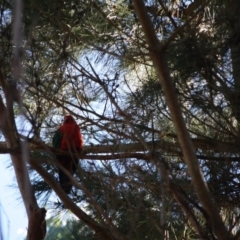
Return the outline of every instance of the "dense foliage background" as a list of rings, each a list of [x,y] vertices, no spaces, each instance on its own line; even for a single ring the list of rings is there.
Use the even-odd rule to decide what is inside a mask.
[[[240,2],[236,0],[191,0],[156,0],[144,1],[118,0],[114,1],[38,0],[12,1],[0,0],[0,129],[6,144],[1,146],[0,151],[11,155],[20,191],[28,213],[29,228],[43,225],[45,209],[56,212],[48,225],[46,239],[232,239],[239,239],[239,192],[240,82]],[[51,142],[53,134],[60,124],[65,114],[73,115],[81,128],[85,144],[75,179],[75,188],[68,198],[57,185],[57,169]],[[211,195],[205,197],[215,206],[208,208],[201,198],[202,188],[193,181],[194,171],[198,171],[203,175],[204,185]],[[189,132],[183,136],[176,126],[177,119],[173,117],[179,110]],[[189,165],[185,152],[194,149],[198,164]],[[61,215],[68,208],[71,213],[65,225],[60,225]],[[165,79],[173,83],[174,91],[170,93],[164,86]],[[35,212],[43,212],[38,223],[32,220]],[[171,100],[178,99],[178,108],[172,111]],[[141,12],[148,14],[146,19],[140,14],[137,6],[144,2]],[[190,136],[191,144],[185,146],[181,140]],[[151,28],[158,42],[151,44]],[[42,226],[37,239],[43,239],[45,235]],[[37,240],[29,229],[28,238]],[[222,222],[225,226],[225,235],[221,236]],[[150,27],[144,28],[149,19]],[[37,210],[32,214],[31,205]]]

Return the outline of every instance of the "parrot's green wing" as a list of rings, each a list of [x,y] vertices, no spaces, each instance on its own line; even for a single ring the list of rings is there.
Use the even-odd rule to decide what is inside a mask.
[[[54,135],[52,140],[52,144],[54,148],[58,148],[59,149],[61,144],[62,136],[62,134],[60,130],[57,130]]]

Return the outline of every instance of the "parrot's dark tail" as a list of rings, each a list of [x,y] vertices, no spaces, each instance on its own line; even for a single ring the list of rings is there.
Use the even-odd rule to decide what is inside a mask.
[[[78,160],[77,158],[75,159],[65,157],[61,157],[61,155],[58,159],[59,162],[65,170],[66,170],[73,176],[77,169]],[[66,194],[70,194],[71,190],[73,185],[69,177],[59,168],[59,181],[60,185],[65,192]]]
[[[69,178],[64,172],[59,169],[59,181],[60,185],[65,192],[66,194],[70,194],[72,188],[72,184]]]

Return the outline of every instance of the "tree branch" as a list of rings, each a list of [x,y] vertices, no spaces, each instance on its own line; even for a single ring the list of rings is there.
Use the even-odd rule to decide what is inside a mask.
[[[40,165],[34,160],[30,158],[29,163],[38,173],[57,194],[65,206],[67,208],[73,212],[77,217],[85,223],[92,229],[94,230],[97,236],[104,240],[114,240],[114,239],[118,240],[123,240],[126,239],[122,236],[120,234],[116,229],[111,229],[111,231],[105,226],[97,222],[92,218],[88,215],[75,204],[62,189],[60,186],[48,172]]]
[[[197,160],[194,147],[186,127],[178,101],[173,83],[169,73],[165,52],[158,40],[156,35],[152,24],[146,11],[144,4],[142,0],[134,0],[135,11],[137,15],[142,26],[145,37],[149,46],[151,58],[158,73],[159,77],[166,99],[177,134],[179,141],[180,145],[182,149],[185,161],[188,166],[188,168],[192,181],[194,187],[198,197],[204,208],[211,220],[212,228],[218,238],[223,240],[230,239],[229,233],[228,233],[226,228],[212,199]]]

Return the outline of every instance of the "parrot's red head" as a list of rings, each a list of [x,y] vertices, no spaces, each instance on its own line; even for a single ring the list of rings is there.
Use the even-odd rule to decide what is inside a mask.
[[[68,123],[75,122],[74,118],[70,115],[66,115],[64,118],[64,123]]]

